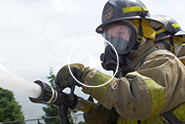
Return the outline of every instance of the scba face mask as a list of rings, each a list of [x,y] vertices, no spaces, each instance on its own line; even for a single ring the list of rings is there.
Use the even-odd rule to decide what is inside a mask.
[[[170,43],[167,42],[169,41],[162,40],[158,41],[154,42],[154,43],[158,48],[162,49],[166,49],[170,51]]]
[[[136,36],[136,32],[132,25],[129,24],[124,22],[119,22],[115,24],[112,24],[108,26],[107,27],[103,33],[103,37],[109,42],[113,45],[119,55],[125,55],[129,53],[133,48],[135,46],[136,40],[135,41]],[[105,43],[106,46],[109,44]]]
[[[126,66],[126,63],[125,58],[128,57],[129,54],[131,50],[135,49],[137,45],[136,36],[136,31],[134,27],[128,23],[122,22],[116,22],[118,23],[111,24],[106,27],[103,33],[103,37],[111,44],[112,44],[112,46],[105,42],[105,54],[104,52],[101,56],[101,60],[103,61],[102,66],[107,70],[113,70],[114,72],[116,65],[117,61],[115,52],[112,47],[113,46],[118,54],[119,58],[119,67]]]

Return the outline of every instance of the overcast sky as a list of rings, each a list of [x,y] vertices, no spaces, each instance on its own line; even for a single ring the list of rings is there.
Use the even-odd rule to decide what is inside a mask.
[[[1,41],[0,50],[0,64],[9,70],[23,78],[31,82],[37,79],[48,81],[45,79],[49,72],[49,68],[53,67],[55,75],[62,66],[67,64],[68,60],[67,59],[70,51],[74,44],[78,41],[84,38],[89,37],[101,37],[101,35],[96,34],[95,31],[96,27],[101,23],[101,14],[103,7],[107,0],[0,0],[0,43]],[[184,0],[168,1],[170,0],[143,0],[142,2],[146,5],[149,10],[150,14],[161,14],[169,16],[175,19],[180,25],[182,29],[185,29]],[[43,105],[34,104],[29,101],[27,97],[18,94],[16,97],[17,101],[19,101],[23,108],[22,110],[25,115],[26,119],[37,118],[43,115],[43,113],[41,109]]]

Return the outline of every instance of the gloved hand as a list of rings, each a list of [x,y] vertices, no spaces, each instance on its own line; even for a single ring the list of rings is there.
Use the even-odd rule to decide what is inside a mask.
[[[92,110],[87,113],[83,113],[85,114],[83,115],[85,120],[85,124],[111,124],[112,114],[112,110],[109,110],[104,107],[100,104],[97,108],[93,108]]]
[[[68,66],[69,65],[66,65],[62,67],[57,74],[55,81],[55,82],[58,87],[59,85],[63,88],[69,87],[73,86],[74,82],[74,80],[71,74],[70,73]],[[84,69],[84,65],[76,63],[77,64],[71,64],[70,67],[71,71],[77,80],[83,83],[84,79],[86,75],[90,70],[89,71],[89,67],[85,68]],[[82,86],[78,83],[77,84],[78,86]]]

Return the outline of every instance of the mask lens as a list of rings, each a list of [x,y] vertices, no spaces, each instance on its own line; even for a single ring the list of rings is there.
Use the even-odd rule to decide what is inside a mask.
[[[112,25],[107,28],[107,29],[103,34],[104,38],[112,44],[118,52],[128,51],[131,46],[131,44],[130,37],[132,32],[130,28],[128,26],[124,25],[114,24],[116,25]],[[107,46],[107,43],[106,44]]]
[[[154,42],[154,43],[157,47],[161,49],[165,49],[169,50],[170,45],[165,41],[161,41],[163,42]]]

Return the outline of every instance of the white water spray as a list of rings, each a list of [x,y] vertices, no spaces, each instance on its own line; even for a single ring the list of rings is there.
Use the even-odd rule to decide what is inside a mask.
[[[40,96],[41,92],[41,90],[42,90],[40,86],[32,82],[30,82],[26,80],[21,78],[17,75],[12,72],[11,72],[5,68],[1,65],[0,66],[0,87],[4,89],[10,90],[10,91],[18,93],[24,95],[34,98],[36,98]]]

